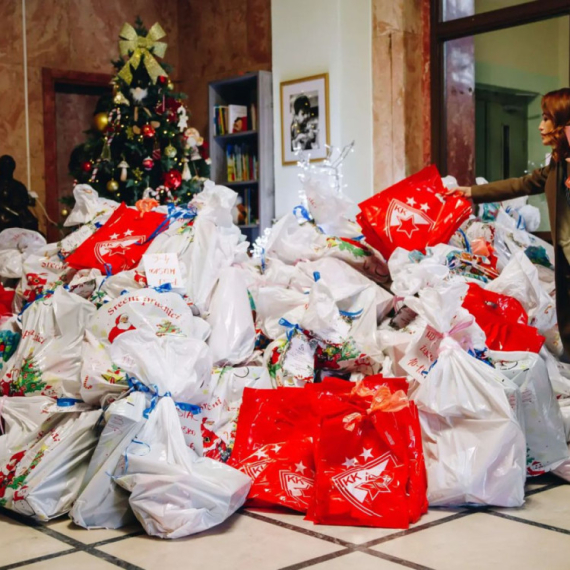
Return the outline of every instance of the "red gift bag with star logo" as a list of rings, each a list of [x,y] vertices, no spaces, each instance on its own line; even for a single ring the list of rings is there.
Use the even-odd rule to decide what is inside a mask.
[[[405,391],[389,387],[389,379],[377,377],[355,387],[345,399],[346,407],[342,412],[322,417],[315,450],[316,479],[314,499],[307,518],[318,524],[407,528],[427,511],[427,482],[421,444],[421,435],[416,407],[406,399]],[[371,394],[373,385],[387,381]]]
[[[246,505],[252,507],[261,507],[284,506],[300,512],[306,512],[312,498],[314,482],[313,435],[316,423],[311,412],[311,407],[304,389],[291,387],[266,390],[245,388],[239,415],[235,442],[229,464],[239,469],[250,477],[253,483],[249,493]]]
[[[137,266],[150,244],[152,234],[166,221],[166,215],[155,212],[148,212],[143,215],[136,209],[129,208],[123,202],[114,212],[108,221],[66,258],[66,262],[75,269],[96,268],[102,272],[115,274],[121,271],[130,270]]]
[[[470,201],[460,195],[445,196],[445,190],[436,167],[432,165],[375,195],[359,204],[360,211],[357,218],[367,242],[376,249],[388,260],[395,249],[401,247],[409,251],[418,250],[425,252],[425,248],[440,243],[447,243],[454,233],[469,216],[472,210]]]

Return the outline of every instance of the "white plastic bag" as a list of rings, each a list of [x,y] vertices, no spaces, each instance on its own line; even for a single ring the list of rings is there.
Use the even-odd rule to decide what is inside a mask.
[[[548,331],[556,324],[556,316],[555,301],[545,292],[540,283],[536,268],[524,253],[520,251],[513,256],[498,278],[488,284],[485,289],[493,292],[510,296],[515,298],[524,306],[529,318],[529,324],[538,328],[539,332]]]
[[[74,208],[64,222],[64,226],[68,227],[87,223],[93,221],[97,221],[102,224],[107,221],[113,212],[119,205],[119,203],[109,199],[99,198],[98,193],[88,184],[79,184],[74,187],[73,192],[75,203]]]
[[[95,311],[93,304],[59,286],[52,295],[46,296],[32,303],[25,311],[22,317],[22,338],[16,351],[7,364],[1,382],[6,393],[13,395],[46,395],[52,397],[64,397],[80,399],[81,345],[88,320]]]
[[[218,366],[223,365],[235,365],[245,362],[252,354],[255,347],[256,332],[246,284],[242,269],[230,267],[222,270],[210,304],[210,313],[207,320],[211,327],[211,332],[208,342],[211,351],[214,364]]]
[[[489,357],[497,370],[510,379],[520,388],[524,413],[524,426],[527,445],[527,471],[529,476],[539,475],[551,470],[567,458],[566,436],[561,412],[550,382],[546,365],[542,359],[536,354],[525,352],[497,352],[489,351]]]
[[[4,403],[3,417],[5,417],[8,433],[0,438],[0,455],[2,477],[0,505],[43,521],[62,515],[69,511],[78,494],[91,455],[97,443],[94,427],[100,416],[100,410],[91,410],[83,404],[77,404],[70,400],[61,400],[61,405],[42,397],[10,399]]]
[[[424,452],[428,477],[428,500],[431,506],[452,506],[472,504],[512,507],[521,506],[524,501],[524,486],[526,475],[526,447],[524,434],[511,408],[498,371],[470,356],[452,338],[445,338],[441,344],[438,360],[412,396],[419,409]]]
[[[200,458],[186,446],[180,427],[174,402],[169,396],[160,400],[133,442],[125,450],[125,468],[123,473],[116,476],[116,482],[132,494],[129,499],[131,508],[147,534],[164,538],[179,538],[203,531],[221,523],[244,504],[251,485],[250,479],[238,470],[208,458]]]

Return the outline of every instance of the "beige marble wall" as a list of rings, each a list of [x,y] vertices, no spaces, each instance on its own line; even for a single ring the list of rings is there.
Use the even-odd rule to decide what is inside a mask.
[[[373,104],[374,184],[377,192],[421,168],[430,161],[429,53],[429,0],[373,0]]]
[[[38,193],[42,202],[45,197],[42,86],[41,67],[88,72],[113,72],[110,60],[118,57],[118,34],[124,22],[134,22],[138,14],[148,27],[158,20],[168,35],[165,40],[169,45],[165,60],[176,67],[174,77],[179,77],[178,62],[178,0],[26,0],[26,36],[27,40],[31,173],[31,189]],[[27,184],[27,165],[24,97],[23,30],[21,0],[0,0],[0,19],[2,26],[0,37],[0,154],[12,154],[17,162],[16,177]],[[39,218],[44,217],[36,207]]]
[[[182,79],[182,89],[188,96],[188,106],[192,114],[191,123],[206,137],[208,126],[208,82],[250,71],[271,70],[271,0],[179,0],[178,4],[180,41],[179,48],[180,60],[183,64]]]

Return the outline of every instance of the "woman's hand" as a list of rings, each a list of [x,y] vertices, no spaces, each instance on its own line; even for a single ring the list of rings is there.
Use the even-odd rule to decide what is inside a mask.
[[[466,187],[458,186],[454,188],[446,188],[445,193],[446,196],[450,196],[454,194],[460,194],[467,198],[471,198],[471,187]]]

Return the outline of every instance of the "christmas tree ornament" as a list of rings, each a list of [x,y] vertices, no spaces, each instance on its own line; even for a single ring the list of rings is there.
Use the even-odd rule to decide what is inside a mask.
[[[61,215],[64,217],[66,217],[69,213],[70,212],[66,209],[62,209],[61,211]]]
[[[123,159],[118,165],[118,168],[121,169],[120,177],[120,181],[122,182],[126,182],[127,178],[127,169],[129,168],[129,164]]]
[[[167,47],[167,43],[158,41],[166,35],[160,24],[156,23],[150,28],[146,36],[138,35],[135,29],[130,24],[125,23],[121,29],[119,46],[121,57],[130,57],[121,70],[118,75],[122,79],[128,84],[132,83],[133,76],[131,68],[136,70],[142,62],[151,79],[152,83],[156,84],[158,77],[167,75],[154,56],[163,58]]]
[[[113,193],[118,191],[119,189],[119,184],[116,180],[112,179],[107,182],[106,188],[109,192]]]
[[[132,172],[133,176],[136,181],[138,181],[142,180],[143,173],[141,169],[139,168],[134,168]]]
[[[178,121],[177,125],[180,132],[185,132],[188,126],[188,116],[186,108],[182,105],[180,105],[180,106],[177,110],[178,117]]]
[[[102,151],[101,156],[101,160],[108,161],[112,160],[111,159],[111,152],[110,145],[108,140],[105,140]]]
[[[155,141],[155,148],[154,148],[152,153],[152,157],[155,161],[159,161],[161,159],[162,155],[162,153],[159,144],[158,146],[158,141]]]
[[[140,87],[135,87],[137,88],[131,88],[130,91],[131,96],[135,104],[141,105],[143,101],[144,101],[148,94],[148,90],[144,88]]]
[[[191,180],[191,175],[188,163],[189,162],[188,158],[184,157],[181,161],[183,163],[182,176],[182,180],[187,181]]]
[[[170,190],[176,190],[180,186],[182,182],[182,178],[181,173],[177,170],[173,169],[164,174],[163,181],[165,187]]]
[[[88,173],[92,171],[93,167],[93,162],[89,160],[87,161],[83,161],[81,164],[81,170],[86,173]]]
[[[174,86],[171,80],[168,80],[167,85],[167,89],[171,91],[174,89]]]
[[[148,171],[148,170],[152,170],[152,169],[154,166],[154,160],[150,157],[145,157],[147,158],[143,159],[142,164],[143,168]]]
[[[106,129],[109,123],[109,117],[107,112],[101,112],[94,115],[92,123],[95,130],[102,132]]]
[[[135,135],[134,131],[134,127],[130,126],[126,129],[127,140],[133,140]]]
[[[144,124],[141,130],[143,137],[148,139],[154,137],[156,133],[155,129],[149,124]]]
[[[120,91],[114,95],[113,100],[114,104],[117,105],[130,105],[130,101],[124,96],[124,94]]]
[[[158,84],[162,86],[166,86],[169,80],[169,78],[165,75],[158,77]]]
[[[174,158],[176,156],[177,152],[176,148],[169,143],[169,145],[164,149],[164,153],[166,157],[170,158]]]

